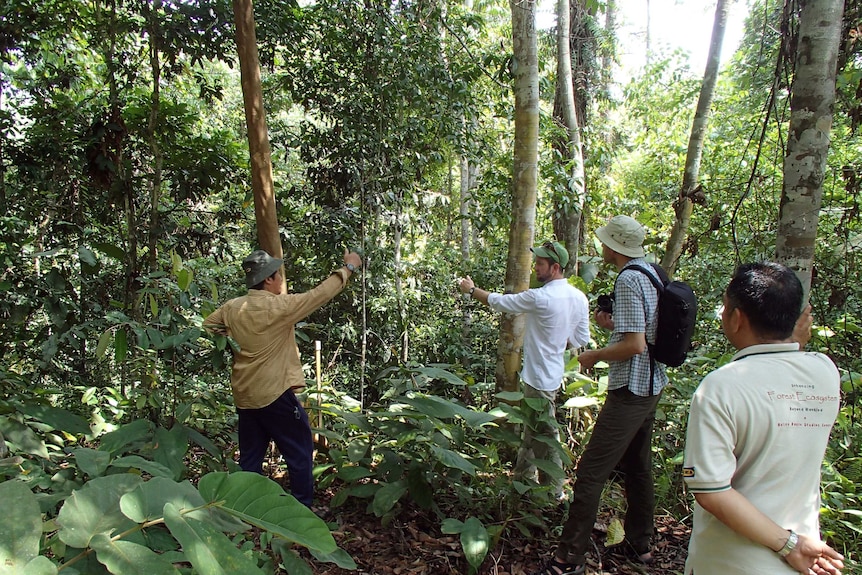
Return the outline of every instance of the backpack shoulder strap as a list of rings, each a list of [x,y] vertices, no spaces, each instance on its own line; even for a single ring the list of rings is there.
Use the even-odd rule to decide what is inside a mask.
[[[644,268],[636,265],[625,268],[621,273],[630,270],[636,270],[647,276],[656,289],[660,294],[664,291],[665,283],[663,280],[662,273],[657,272],[661,268],[654,264],[652,264],[653,268],[656,269],[656,274],[659,274],[659,279],[655,275]]]

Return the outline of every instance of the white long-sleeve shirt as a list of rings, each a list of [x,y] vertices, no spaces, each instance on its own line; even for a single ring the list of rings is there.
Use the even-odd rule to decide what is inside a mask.
[[[589,343],[589,307],[588,300],[584,293],[572,286],[565,279],[551,280],[540,288],[534,288],[515,294],[488,294],[488,305],[496,311],[510,313],[522,313],[526,315],[526,323],[523,348],[522,380],[533,388],[546,391],[554,391],[559,388],[564,371],[563,353],[569,341],[575,347],[581,347]]]

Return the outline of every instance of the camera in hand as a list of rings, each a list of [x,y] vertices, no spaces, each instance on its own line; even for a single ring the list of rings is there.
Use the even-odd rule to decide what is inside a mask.
[[[605,312],[613,315],[614,299],[614,294],[603,294],[598,296],[596,303],[598,311]]]

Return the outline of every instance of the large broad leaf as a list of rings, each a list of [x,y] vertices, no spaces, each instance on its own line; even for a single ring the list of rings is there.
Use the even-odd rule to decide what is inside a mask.
[[[119,454],[126,447],[134,443],[146,440],[152,435],[152,424],[147,420],[141,419],[122,426],[116,430],[106,434],[101,438],[100,449],[108,452],[114,455]]]
[[[383,485],[375,494],[372,504],[372,509],[376,516],[380,517],[387,513],[408,490],[408,486],[406,480],[401,480]]]
[[[21,452],[39,456],[47,459],[49,455],[45,444],[30,427],[26,426],[15,420],[7,417],[0,417],[0,431],[5,437],[6,441],[14,446]]]
[[[291,549],[292,542],[279,538],[272,540],[271,546],[273,550],[281,556],[282,562],[290,575],[313,575],[313,571],[306,561]]]
[[[309,551],[319,562],[333,563],[342,569],[349,570],[356,570],[357,566],[352,557],[345,551],[339,548],[335,552],[327,554],[322,553],[313,549],[309,549]]]
[[[0,522],[0,574],[7,575],[22,573],[25,565],[39,555],[39,546],[42,529],[40,510],[36,497],[24,483],[16,480],[10,480],[0,483],[0,498],[3,516]]]
[[[471,571],[477,571],[488,552],[490,545],[490,538],[487,530],[480,520],[475,517],[470,517],[464,523],[460,538],[461,544],[468,562],[472,568]]]
[[[77,463],[79,469],[83,471],[91,478],[99,477],[103,475],[109,465],[111,457],[106,451],[96,450],[88,448],[77,448],[72,451]]]
[[[279,485],[267,478],[255,473],[241,472],[231,474],[216,472],[205,475],[199,482],[199,491],[207,502],[221,502],[223,508],[243,521],[261,528],[306,547],[326,553],[335,552],[337,546],[325,522],[293,497],[285,493]]]
[[[42,556],[38,556],[32,560],[20,571],[14,571],[15,575],[58,575],[58,567],[46,557]],[[0,573],[3,573],[2,567],[0,567]]]
[[[222,533],[204,522],[188,517],[182,516],[176,507],[168,502],[163,511],[166,523],[171,532],[181,544],[185,555],[199,573],[210,575],[243,575],[263,573],[251,559],[244,554]]]
[[[124,515],[136,523],[143,523],[163,517],[165,503],[171,503],[181,514],[185,511],[202,507],[206,504],[203,498],[193,486],[188,482],[177,483],[167,478],[154,478],[151,480],[140,484],[136,488],[122,496],[120,502],[120,508]]]
[[[173,478],[174,472],[165,466],[157,462],[148,460],[140,456],[134,455],[130,455],[113,460],[110,465],[114,467],[139,469],[144,471],[155,477]]]
[[[477,472],[477,467],[459,454],[451,450],[445,449],[432,445],[431,448],[436,458],[444,465],[448,467],[462,470],[472,476],[475,476]]]
[[[95,535],[102,533],[109,535],[127,530],[135,525],[120,510],[120,500],[123,495],[133,489],[143,481],[139,476],[131,474],[119,474],[94,479],[88,482],[80,489],[75,491],[66,499],[57,518],[60,529],[58,533],[60,540],[73,548],[86,549]]]
[[[171,503],[182,513],[198,520],[206,522],[222,531],[239,532],[247,530],[248,526],[232,516],[218,509],[202,508],[207,504],[198,491],[187,481],[179,483],[166,478],[154,478],[122,496],[120,503],[121,510],[128,518],[137,523],[143,523],[163,517],[164,504]]]
[[[414,370],[416,373],[425,376],[431,379],[439,379],[456,386],[461,386],[463,387],[469,385],[464,380],[447,370],[435,367],[422,367]]]
[[[166,559],[145,546],[123,540],[113,541],[105,534],[97,534],[91,541],[92,548],[96,550],[97,558],[110,572],[119,575],[132,575],[175,574],[179,575],[179,571]]]
[[[89,434],[90,430],[88,422],[83,418],[65,409],[55,407],[46,405],[34,404],[26,404],[18,408],[21,412],[50,426],[55,430],[64,431],[72,434],[81,435]]]

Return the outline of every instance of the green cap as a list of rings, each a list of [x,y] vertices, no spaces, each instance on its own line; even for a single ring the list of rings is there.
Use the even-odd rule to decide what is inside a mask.
[[[557,263],[563,268],[569,263],[569,255],[567,249],[559,242],[553,241],[547,241],[540,245],[532,248],[531,251],[538,257],[549,259]]]

